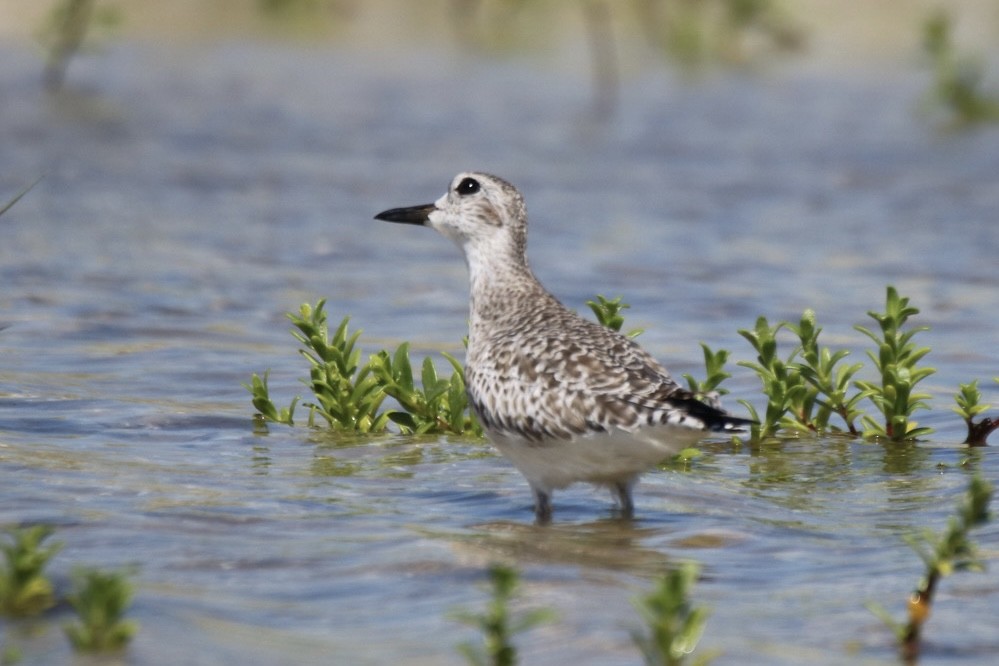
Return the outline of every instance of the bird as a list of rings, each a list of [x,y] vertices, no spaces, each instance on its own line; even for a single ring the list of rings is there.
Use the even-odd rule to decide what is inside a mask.
[[[623,519],[634,516],[633,489],[641,474],[712,433],[740,433],[754,421],[734,416],[679,385],[662,364],[629,337],[583,317],[560,302],[537,280],[527,261],[528,217],[523,196],[513,185],[499,177],[481,172],[462,172],[453,178],[447,192],[433,203],[389,209],[375,215],[376,220],[430,227],[457,244],[465,257],[470,285],[469,330],[465,363],[465,381],[469,404],[489,440],[525,477],[533,493],[535,520],[539,525],[552,521],[552,493],[579,481],[609,488]]]

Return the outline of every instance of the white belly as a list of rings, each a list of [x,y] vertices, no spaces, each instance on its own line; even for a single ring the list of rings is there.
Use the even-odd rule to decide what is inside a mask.
[[[532,442],[508,433],[487,432],[492,443],[517,467],[533,487],[548,492],[582,481],[602,485],[632,482],[638,475],[706,437],[711,433],[688,428],[663,426],[631,432],[622,430],[584,435],[571,439],[556,439]]]

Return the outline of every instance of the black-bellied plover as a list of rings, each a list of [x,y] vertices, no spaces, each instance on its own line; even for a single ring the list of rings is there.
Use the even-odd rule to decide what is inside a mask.
[[[641,473],[711,433],[739,433],[751,421],[736,417],[703,402],[679,385],[661,364],[629,338],[568,310],[538,282],[527,264],[527,212],[522,196],[512,184],[492,175],[470,172],[456,175],[447,193],[432,204],[387,210],[375,216],[380,220],[429,226],[455,242],[464,253],[470,277],[470,321],[465,376],[470,403],[491,442],[524,474],[534,493],[536,518],[539,523],[550,521],[552,492],[579,481],[608,486],[625,517],[633,515],[632,489]]]

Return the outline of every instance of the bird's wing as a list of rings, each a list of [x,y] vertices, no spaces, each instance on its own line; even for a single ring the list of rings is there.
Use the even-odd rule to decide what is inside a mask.
[[[470,370],[477,373],[470,383],[472,402],[487,428],[510,431],[531,440],[540,440],[546,437],[566,438],[585,433],[622,429],[631,431],[644,426],[671,425],[701,430],[729,429],[724,424],[738,422],[722,411],[701,402],[675,382],[665,368],[632,340],[595,323],[578,318],[555,334],[543,330],[531,338],[520,335],[493,341],[493,357],[499,363],[488,363]],[[492,395],[480,395],[492,390],[498,392]],[[567,329],[579,335],[565,335]]]

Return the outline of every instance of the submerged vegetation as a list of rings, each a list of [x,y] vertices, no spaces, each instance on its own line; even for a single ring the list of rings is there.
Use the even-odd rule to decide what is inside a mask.
[[[738,331],[756,353],[756,360],[738,362],[759,376],[767,406],[761,414],[750,400],[740,400],[756,423],[751,428],[750,441],[758,441],[783,433],[841,434],[896,442],[917,439],[933,432],[912,419],[916,411],[929,409],[930,395],[916,390],[916,386],[936,370],[920,364],[931,349],[915,345],[914,336],[927,328],[909,326],[909,320],[920,311],[889,285],[883,312],[868,311],[878,328],[854,327],[875,345],[866,351],[876,373],[873,379],[857,378],[864,368],[863,362],[845,363],[849,350],[820,346],[815,313],[808,309],[796,325],[785,321],[772,325],[762,316],[753,328]],[[443,353],[452,370],[450,377],[442,377],[430,357],[423,359],[418,383],[405,341],[394,352],[379,350],[361,364],[360,331],[349,333],[347,316],[330,336],[324,299],[314,306],[303,304],[297,314],[287,314],[294,326],[293,334],[310,366],[310,376],[302,382],[312,390],[313,400],[301,404],[309,410],[307,422],[311,427],[323,422],[332,430],[366,433],[385,432],[392,423],[401,433],[482,435],[481,429],[468,406],[461,364],[451,355]],[[731,375],[723,368],[731,353],[727,350],[714,351],[702,344],[706,374],[704,381],[685,373],[689,389],[711,403],[727,391],[720,384]],[[981,403],[976,383],[961,386],[957,410],[969,427],[968,444],[982,445],[996,426],[992,419],[973,420],[989,408]],[[253,376],[246,386],[261,421],[293,425],[298,396],[285,408],[277,408],[270,395],[266,374]],[[587,302],[598,322],[620,332],[625,322],[621,312],[629,306],[620,299],[598,298]],[[784,359],[779,353],[778,334],[785,329],[797,340]],[[383,408],[387,398],[394,400],[395,407]],[[875,409],[871,414],[863,409],[866,403]],[[641,331],[629,331],[632,338]]]

